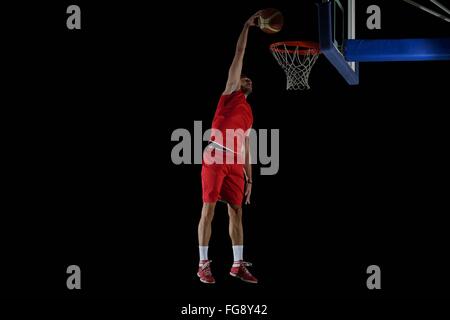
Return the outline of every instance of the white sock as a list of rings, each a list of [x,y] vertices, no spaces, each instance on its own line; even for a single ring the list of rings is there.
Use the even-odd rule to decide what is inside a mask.
[[[233,245],[232,247],[233,249],[234,261],[239,261],[243,260],[243,245]]]
[[[204,260],[208,260],[208,246],[199,246],[199,251],[200,261]]]

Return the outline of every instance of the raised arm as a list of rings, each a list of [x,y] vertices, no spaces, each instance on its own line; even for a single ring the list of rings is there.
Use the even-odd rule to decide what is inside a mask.
[[[243,63],[243,59],[245,51],[247,40],[249,27],[257,25],[257,20],[260,15],[260,11],[258,11],[247,20],[237,42],[235,53],[233,60],[228,73],[228,78],[225,90],[222,94],[230,94],[240,88],[240,78],[242,70]]]

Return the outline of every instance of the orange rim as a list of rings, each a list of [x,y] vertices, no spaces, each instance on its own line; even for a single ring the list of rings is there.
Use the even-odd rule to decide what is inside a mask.
[[[320,53],[320,47],[318,43],[317,42],[309,41],[284,41],[280,42],[277,42],[270,45],[270,47],[271,51],[275,52],[284,53],[297,53],[301,55],[312,54],[316,54]],[[305,49],[294,50],[288,49],[284,49],[290,47],[298,47],[303,48]]]

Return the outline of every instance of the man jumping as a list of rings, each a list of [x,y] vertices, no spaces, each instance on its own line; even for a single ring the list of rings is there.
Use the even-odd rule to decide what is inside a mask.
[[[257,279],[246,268],[252,264],[243,261],[243,242],[242,203],[245,195],[245,204],[249,204],[252,187],[252,175],[250,154],[249,133],[253,123],[253,117],[251,108],[246,99],[252,91],[252,82],[248,77],[241,74],[249,27],[256,26],[256,21],[260,15],[260,10],[247,20],[237,42],[234,58],[229,70],[227,83],[218,104],[212,124],[211,143],[205,148],[201,174],[202,178],[203,206],[198,227],[198,234],[200,261],[197,275],[203,283],[215,283],[210,266],[211,262],[208,258],[208,245],[211,235],[211,225],[217,201],[226,202],[228,206],[229,222],[229,233],[232,243],[234,262],[230,271],[230,275],[250,283],[257,283]],[[236,134],[230,140],[227,133],[231,130]],[[214,162],[211,158],[224,160]]]

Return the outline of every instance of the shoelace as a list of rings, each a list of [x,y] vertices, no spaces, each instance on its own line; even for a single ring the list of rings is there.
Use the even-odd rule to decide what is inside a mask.
[[[206,262],[201,266],[202,271],[206,274],[204,275],[211,275],[210,264],[211,264],[211,260]]]
[[[242,269],[246,274],[250,274],[250,273],[246,267],[248,267],[252,266],[252,263],[248,262],[246,262],[242,261],[240,264],[240,268],[242,268]]]

